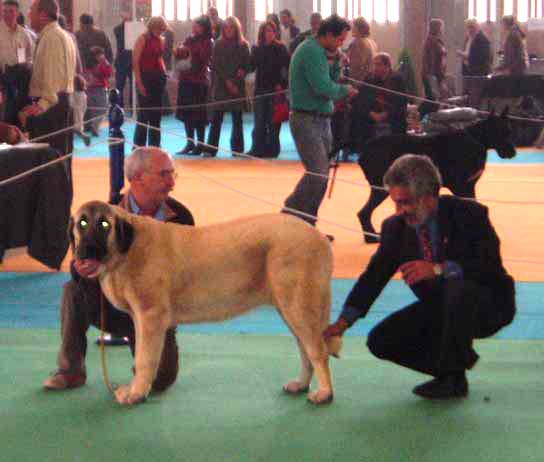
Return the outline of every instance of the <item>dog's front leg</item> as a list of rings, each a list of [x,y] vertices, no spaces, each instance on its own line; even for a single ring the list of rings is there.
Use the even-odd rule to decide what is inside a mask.
[[[134,321],[136,337],[135,354],[135,374],[134,378],[130,384],[119,387],[116,391],[116,399],[120,404],[129,405],[136,404],[144,401],[151,390],[152,383],[156,376],[159,365],[165,338],[166,329],[163,324],[161,317],[157,313],[145,312],[134,316]]]

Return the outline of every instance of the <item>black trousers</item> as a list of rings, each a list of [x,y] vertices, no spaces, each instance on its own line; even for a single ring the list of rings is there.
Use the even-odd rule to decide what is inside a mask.
[[[131,58],[127,60],[123,58],[123,62],[116,63],[115,84],[120,93],[120,106],[124,108],[124,88],[128,80],[129,86],[129,102],[133,101],[132,100],[132,67]]]
[[[371,352],[378,358],[388,360],[400,365],[435,377],[463,371],[472,367],[479,357],[472,348],[473,338],[484,338],[493,335],[512,320],[515,306],[508,306],[507,300],[498,300],[491,289],[463,279],[449,279],[441,282],[434,288],[430,297],[412,304],[390,315],[371,330],[368,337],[367,344]]]
[[[162,114],[163,98],[166,82],[166,77],[151,78],[147,79],[142,75],[143,82],[147,95],[138,94],[138,105],[141,109],[137,111],[137,120],[140,124],[137,125],[134,135],[134,144],[138,146],[147,146],[145,145],[160,147],[161,141],[161,134],[160,130]]]
[[[244,152],[244,140],[242,111],[231,111],[232,121],[232,128],[230,142],[231,151],[242,153]],[[224,117],[224,111],[214,111],[211,126],[209,131],[207,144],[214,146],[218,146],[219,144],[221,129]],[[217,149],[211,148],[206,149],[214,154],[217,154]]]
[[[29,99],[28,95],[31,76],[31,70],[27,65],[20,64],[12,66],[7,66],[2,76],[1,81],[3,86],[6,99],[6,103],[4,121],[10,124],[20,127],[18,116],[19,111],[29,103]]]

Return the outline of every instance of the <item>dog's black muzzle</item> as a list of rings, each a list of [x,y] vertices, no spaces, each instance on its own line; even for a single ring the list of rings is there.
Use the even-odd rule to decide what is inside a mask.
[[[104,243],[98,242],[93,239],[84,239],[79,245],[76,253],[78,258],[82,260],[89,259],[100,261],[104,260],[108,254],[107,245]]]

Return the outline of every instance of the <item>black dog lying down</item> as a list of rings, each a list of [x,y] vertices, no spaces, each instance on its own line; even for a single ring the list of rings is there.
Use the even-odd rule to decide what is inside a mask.
[[[359,163],[370,185],[377,188],[372,188],[368,201],[357,214],[364,233],[376,233],[371,221],[372,213],[388,196],[388,192],[383,189],[383,177],[388,168],[396,159],[405,154],[419,154],[429,156],[439,169],[442,176],[444,186],[450,189],[453,194],[463,197],[475,198],[475,186],[485,169],[488,149],[495,149],[502,158],[510,159],[516,155],[516,150],[511,140],[511,132],[507,108],[499,117],[492,112],[486,119],[480,120],[463,131],[459,130],[430,136],[404,135],[391,135],[374,138],[363,144],[360,150]],[[365,234],[365,242],[378,242],[377,238]]]

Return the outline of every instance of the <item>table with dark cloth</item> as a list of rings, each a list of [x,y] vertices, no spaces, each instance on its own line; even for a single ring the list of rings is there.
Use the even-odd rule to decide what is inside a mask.
[[[25,147],[14,147],[0,150],[0,263],[6,250],[17,247],[28,246],[28,254],[32,257],[51,268],[59,269],[68,249],[69,243],[67,232],[73,193],[67,162],[60,162],[9,184],[1,185],[2,181],[60,157],[56,150],[43,146],[35,148],[27,146]]]
[[[527,74],[522,76],[497,76],[484,80],[481,97],[484,98],[515,98],[527,96],[533,96],[540,100],[544,100],[544,76]]]

